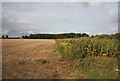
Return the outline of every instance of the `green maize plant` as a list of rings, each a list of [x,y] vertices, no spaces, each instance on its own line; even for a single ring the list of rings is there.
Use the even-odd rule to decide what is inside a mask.
[[[116,39],[107,39],[103,38],[105,39],[100,39],[96,37],[97,38],[82,37],[78,39],[58,39],[56,40],[56,44],[57,48],[61,54],[63,58],[69,59],[78,58],[83,58],[87,56],[95,56],[93,57],[97,56],[101,56],[100,57],[104,54],[106,54],[108,58],[109,57],[117,57],[118,59],[119,55],[118,54],[120,53],[118,49],[118,40]]]

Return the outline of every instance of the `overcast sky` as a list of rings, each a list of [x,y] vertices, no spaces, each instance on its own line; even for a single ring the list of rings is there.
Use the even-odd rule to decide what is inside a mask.
[[[37,33],[65,33],[69,32],[82,33],[87,33],[90,35],[101,34],[105,33],[110,34],[119,32],[118,31],[118,2],[37,2],[39,3],[35,2],[6,2],[2,3],[2,13],[3,11],[2,18],[2,26],[3,34],[7,34],[10,36],[19,36],[32,34]]]

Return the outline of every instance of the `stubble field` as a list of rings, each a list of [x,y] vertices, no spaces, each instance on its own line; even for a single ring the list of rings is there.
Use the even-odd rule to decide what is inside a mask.
[[[43,39],[3,39],[2,42],[2,69],[2,78],[5,79],[44,79],[48,78],[52,79],[59,78],[77,78],[75,77],[69,76],[70,74],[75,73],[74,69],[71,71],[72,68],[67,67],[72,65],[70,64],[72,63],[67,63],[67,61],[64,62],[61,58],[60,54],[56,51],[54,49],[55,40]],[[77,70],[76,72],[78,73]]]

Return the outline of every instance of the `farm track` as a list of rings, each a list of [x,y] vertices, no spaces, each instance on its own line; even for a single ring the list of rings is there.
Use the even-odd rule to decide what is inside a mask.
[[[69,76],[74,73],[79,74],[81,77],[80,72],[76,71],[75,70],[71,68],[72,64],[72,62],[66,61],[62,61],[61,58],[60,54],[56,51],[54,52],[53,53],[54,49],[55,40],[49,39],[3,39],[2,42],[2,76],[3,79],[73,79],[77,77],[75,77]],[[43,59],[47,61],[45,64],[43,64],[35,61],[37,60],[41,60]]]

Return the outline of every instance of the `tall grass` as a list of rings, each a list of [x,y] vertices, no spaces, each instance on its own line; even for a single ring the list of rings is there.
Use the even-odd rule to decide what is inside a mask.
[[[97,38],[82,37],[84,38],[74,39],[58,39],[56,40],[56,44],[57,48],[62,55],[62,57],[68,59],[79,58],[83,58],[87,56],[103,56],[103,54],[107,56],[108,57],[117,57],[117,58],[119,57],[118,52],[119,54],[118,47],[118,40],[116,39],[107,39],[103,38],[105,39],[100,39],[96,37]]]

